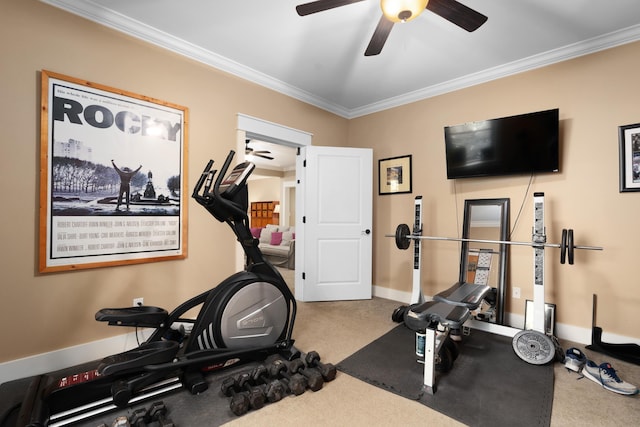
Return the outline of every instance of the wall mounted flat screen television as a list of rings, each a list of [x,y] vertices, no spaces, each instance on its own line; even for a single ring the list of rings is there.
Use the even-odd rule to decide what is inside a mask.
[[[447,174],[448,179],[489,176],[528,174],[559,171],[559,108],[531,113],[444,127]]]

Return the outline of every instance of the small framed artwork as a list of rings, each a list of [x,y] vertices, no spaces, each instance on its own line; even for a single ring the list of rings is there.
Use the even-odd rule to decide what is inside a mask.
[[[545,334],[550,335],[554,335],[555,325],[555,311],[556,307],[555,304],[545,303],[544,314],[545,319],[544,324],[545,330]],[[534,308],[532,300],[526,300],[525,311],[525,330],[533,329],[533,322]]]
[[[379,160],[379,195],[383,195],[405,193],[412,193],[412,156],[410,155],[396,157],[383,159]]]
[[[627,192],[640,191],[640,123],[619,127],[619,172],[620,192]]]

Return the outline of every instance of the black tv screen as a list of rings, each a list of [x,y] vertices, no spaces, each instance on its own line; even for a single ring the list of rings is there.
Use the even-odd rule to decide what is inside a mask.
[[[447,174],[447,179],[487,176],[526,174],[545,172],[559,172],[559,109],[552,109],[538,112],[444,127]]]

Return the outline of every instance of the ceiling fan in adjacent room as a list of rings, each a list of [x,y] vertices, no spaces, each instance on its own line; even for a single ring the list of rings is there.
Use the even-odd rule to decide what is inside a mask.
[[[271,152],[267,150],[255,150],[249,146],[250,141],[251,143],[251,139],[246,139],[245,142],[245,154],[263,158],[265,159],[272,160],[275,158],[271,156],[266,155],[271,153]]]
[[[398,22],[408,22],[415,18],[426,9],[438,15],[469,32],[476,31],[488,18],[484,15],[454,0],[380,0],[380,4],[383,14],[374,32],[365,52],[365,56],[379,55],[387,39],[394,24]],[[359,2],[364,0],[318,0],[296,6],[296,10],[300,17]]]

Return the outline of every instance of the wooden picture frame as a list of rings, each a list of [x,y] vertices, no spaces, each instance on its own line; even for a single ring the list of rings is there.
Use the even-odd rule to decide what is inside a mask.
[[[41,106],[39,271],[43,273],[186,258],[187,253],[187,136],[188,108],[99,84],[44,70],[41,74]]]
[[[379,195],[399,194],[412,192],[412,155],[405,155],[396,157],[383,159],[379,160]]]
[[[640,191],[640,123],[619,127],[619,192],[631,192]]]

